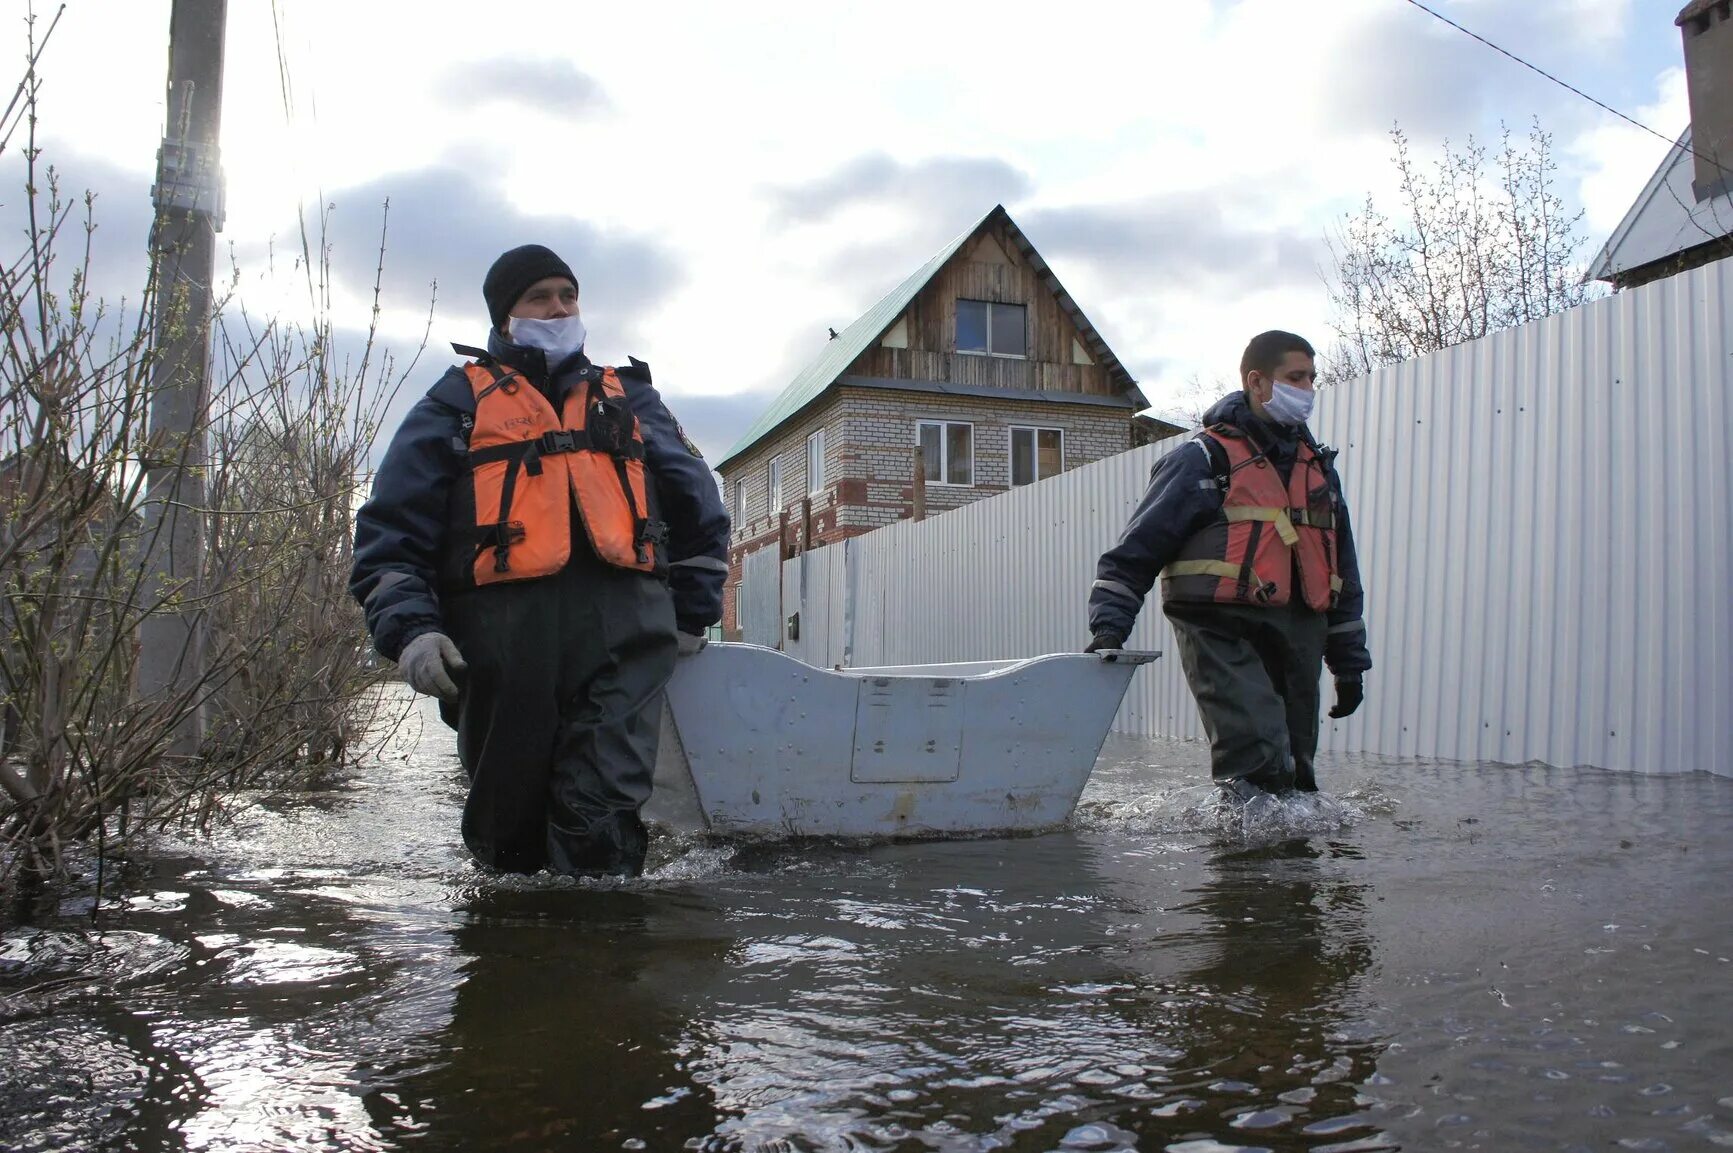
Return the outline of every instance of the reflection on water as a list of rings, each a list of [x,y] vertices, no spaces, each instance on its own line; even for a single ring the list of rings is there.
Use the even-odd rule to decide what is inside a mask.
[[[1327,795],[1254,810],[1224,807],[1205,786],[1202,747],[1114,740],[1070,829],[1036,838],[877,845],[731,845],[663,835],[649,877],[631,883],[488,878],[469,865],[456,838],[456,764],[438,730],[326,796],[258,807],[214,841],[164,847],[93,924],[79,902],[0,938],[0,1148],[932,1150],[1251,1150],[1699,1148],[1733,1145],[1733,970],[1725,896],[1733,781],[1641,778],[1584,771],[1357,761],[1324,766]]]

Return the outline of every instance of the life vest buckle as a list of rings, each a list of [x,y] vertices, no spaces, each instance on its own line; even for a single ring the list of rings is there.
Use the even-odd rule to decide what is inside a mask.
[[[635,556],[638,564],[651,564],[651,557],[648,551],[648,546],[665,547],[669,536],[669,530],[666,522],[641,517],[637,522],[634,536]]]
[[[542,455],[575,452],[580,447],[576,433],[571,430],[556,430],[542,434],[534,444]]]
[[[485,547],[486,537],[491,537],[493,543],[494,561],[494,573],[509,573],[509,551],[512,545],[519,543],[526,539],[526,531],[523,521],[497,522],[490,526],[484,541]]]

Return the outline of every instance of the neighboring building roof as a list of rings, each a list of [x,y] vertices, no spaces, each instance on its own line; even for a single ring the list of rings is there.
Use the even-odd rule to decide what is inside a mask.
[[[1191,433],[1199,427],[1197,421],[1183,414],[1160,410],[1152,406],[1135,413],[1132,418],[1134,425],[1143,428],[1149,443]]]
[[[996,217],[1001,218],[1020,251],[1048,286],[1078,331],[1087,350],[1117,386],[1137,404],[1145,403],[1133,380],[1001,205],[997,205],[954,239],[837,336],[784,389],[714,466],[718,471],[804,409],[833,386],[844,371],[885,334],[939,271],[975,236]],[[919,382],[902,381],[897,386],[919,388]]]
[[[1671,148],[1629,211],[1591,263],[1584,279],[1620,282],[1633,272],[1699,246],[1733,236],[1733,193],[1726,193],[1698,202],[1693,191],[1694,166],[1691,148],[1692,132],[1688,127],[1675,146]]]
[[[1191,431],[1201,427],[1197,419],[1177,410],[1151,406],[1142,409],[1134,414],[1134,419],[1181,431]]]

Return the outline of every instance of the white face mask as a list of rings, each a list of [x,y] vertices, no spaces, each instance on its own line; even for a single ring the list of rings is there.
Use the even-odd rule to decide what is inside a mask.
[[[1279,380],[1274,380],[1272,397],[1263,405],[1266,416],[1273,421],[1284,425],[1295,426],[1302,424],[1309,418],[1313,407],[1314,392],[1294,386]]]
[[[549,368],[554,368],[569,356],[583,348],[587,337],[586,329],[580,315],[575,315],[554,319],[541,319],[513,316],[508,318],[507,335],[513,343],[542,350],[546,356]]]

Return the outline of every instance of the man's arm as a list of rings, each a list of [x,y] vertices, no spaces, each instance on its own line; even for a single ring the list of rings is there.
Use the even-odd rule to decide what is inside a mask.
[[[1215,518],[1222,506],[1223,498],[1205,442],[1196,439],[1159,460],[1151,471],[1149,486],[1115,546],[1100,557],[1087,608],[1091,636],[1124,639],[1129,635],[1144,601],[1162,569],[1173,559],[1184,542]]]
[[[1336,491],[1337,537],[1337,565],[1342,587],[1335,604],[1327,614],[1326,662],[1332,674],[1339,678],[1356,678],[1372,667],[1363,615],[1364,599],[1356,550],[1346,503],[1341,494],[1340,482],[1332,470],[1331,480]]]
[[[648,365],[633,359],[630,368],[619,370],[645,443],[645,459],[655,483],[659,509],[670,530],[667,547],[670,586],[675,604],[677,626],[681,632],[698,635],[721,619],[723,587],[727,577],[730,522],[710,469],[652,386]]]
[[[417,402],[396,432],[375,477],[372,495],[358,512],[350,591],[364,608],[368,629],[378,653],[395,662],[408,642],[424,632],[443,630],[436,589],[440,555],[444,542],[447,500],[460,463],[453,441],[461,438],[461,413],[429,395]]]

